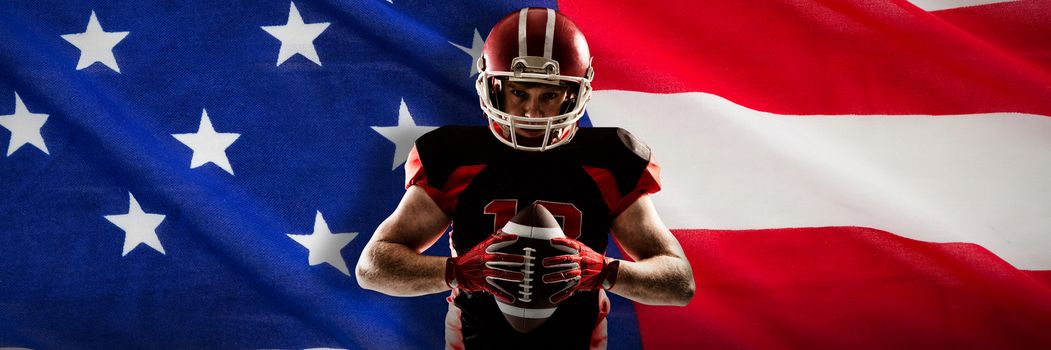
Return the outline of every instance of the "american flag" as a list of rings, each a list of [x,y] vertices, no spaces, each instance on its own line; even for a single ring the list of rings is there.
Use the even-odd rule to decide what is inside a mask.
[[[1047,348],[1051,341],[1051,118],[1051,1],[853,1],[513,2],[374,1],[114,2],[11,1],[0,5],[0,324],[0,348],[438,348],[443,342],[446,295],[399,299],[359,288],[352,270],[367,239],[403,195],[403,164],[415,138],[441,124],[484,124],[473,87],[476,61],[489,28],[504,15],[525,6],[555,7],[573,19],[587,35],[595,58],[596,88],[584,126],[623,126],[650,144],[663,168],[664,190],[653,197],[661,215],[683,245],[694,268],[698,291],[688,307],[652,307],[614,297],[609,348]],[[448,255],[448,244],[438,243],[424,254]]]

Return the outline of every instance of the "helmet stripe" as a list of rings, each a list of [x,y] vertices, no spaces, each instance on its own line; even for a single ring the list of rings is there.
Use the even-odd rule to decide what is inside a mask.
[[[552,58],[553,40],[554,31],[555,23],[555,11],[552,9],[547,9],[547,22],[546,27],[545,38],[544,57],[549,59]]]
[[[518,39],[519,58],[520,57],[528,56],[527,51],[528,46],[527,43],[527,32],[526,32],[528,16],[528,8],[523,8],[519,14]]]

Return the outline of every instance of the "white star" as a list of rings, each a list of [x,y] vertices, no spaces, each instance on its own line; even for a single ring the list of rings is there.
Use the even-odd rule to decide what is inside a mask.
[[[127,214],[113,215],[109,215],[103,216],[108,220],[126,232],[122,256],[126,256],[129,252],[141,244],[145,244],[159,252],[165,254],[164,248],[162,246],[156,233],[156,229],[164,219],[165,215],[145,213],[132,194],[129,191],[129,210]]]
[[[372,126],[372,129],[396,145],[392,166],[392,171],[400,165],[406,162],[408,155],[417,139],[424,134],[436,128],[431,126],[417,126],[408,110],[403,99],[400,104],[398,125],[391,127]]]
[[[484,45],[484,42],[479,33],[475,28],[473,40],[471,48],[467,48],[459,45],[450,41],[448,42],[471,56],[471,63],[470,61],[471,70],[470,77],[478,73],[477,62],[481,56]]]
[[[314,46],[313,41],[331,24],[328,22],[305,24],[294,2],[292,2],[290,8],[288,20],[285,25],[271,26],[262,26],[261,28],[282,42],[279,52],[279,56],[276,65],[280,65],[292,56],[297,53],[309,59],[320,66],[322,65]]]
[[[308,235],[304,234],[286,234],[291,238],[309,250],[309,266],[318,265],[322,263],[328,263],[349,277],[349,270],[341,254],[341,250],[359,234],[355,232],[347,233],[332,233],[319,210],[316,215],[314,226],[313,233]]]
[[[81,51],[78,63],[76,69],[80,70],[89,66],[96,62],[100,62],[118,73],[121,73],[112,51],[115,45],[122,41],[130,32],[104,32],[93,10],[86,29],[83,33],[61,35],[61,37],[75,46]]]
[[[202,110],[201,121],[197,133],[175,134],[171,135],[192,149],[193,153],[190,168],[196,168],[210,162],[218,166],[232,175],[234,174],[225,151],[229,147],[239,138],[240,134],[234,133],[217,133],[214,129],[206,110]]]
[[[48,115],[31,113],[17,94],[15,92],[15,112],[11,115],[0,116],[0,126],[2,126],[11,132],[11,137],[6,155],[9,156],[26,144],[30,144],[35,146],[46,154],[50,154],[42,137],[41,129],[48,119]]]

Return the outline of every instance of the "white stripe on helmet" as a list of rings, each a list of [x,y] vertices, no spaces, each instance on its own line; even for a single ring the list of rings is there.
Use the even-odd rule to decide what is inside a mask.
[[[519,16],[518,39],[519,57],[527,56],[527,37],[526,33],[527,26],[528,8],[524,8],[520,11]]]
[[[547,9],[547,21],[545,34],[545,38],[544,57],[549,59],[552,58],[553,40],[554,31],[555,23],[555,11],[552,9]]]

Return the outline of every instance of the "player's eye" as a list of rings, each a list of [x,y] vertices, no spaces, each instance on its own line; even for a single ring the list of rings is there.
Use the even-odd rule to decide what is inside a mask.
[[[542,95],[542,98],[546,100],[553,100],[557,98],[558,94],[551,92],[547,92]]]
[[[511,92],[514,96],[519,97],[525,97],[526,95],[526,93],[524,91],[515,89],[512,89]]]

